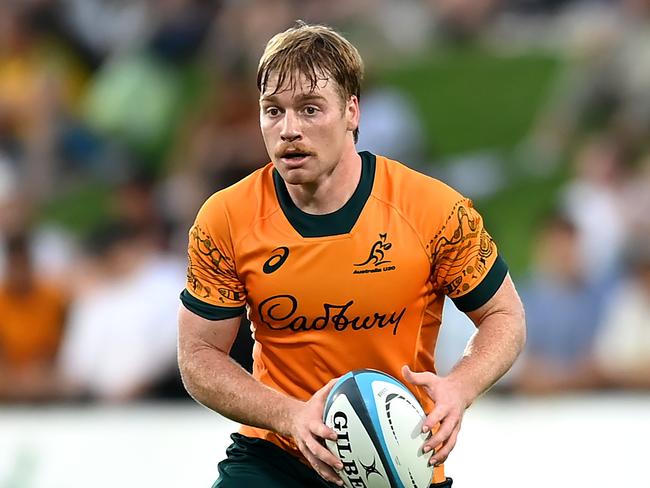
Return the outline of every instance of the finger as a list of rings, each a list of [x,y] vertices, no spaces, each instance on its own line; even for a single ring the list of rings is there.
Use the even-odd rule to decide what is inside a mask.
[[[446,417],[447,413],[446,409],[438,404],[434,408],[426,417],[423,423],[422,428],[422,432],[426,433],[427,432],[436,430],[443,419]]]
[[[419,386],[431,386],[431,381],[437,378],[437,376],[430,372],[416,372],[412,371],[408,365],[404,365],[401,371],[403,376],[406,381],[414,385]]]
[[[311,454],[306,456],[310,464],[318,474],[320,476],[324,479],[328,481],[336,484],[342,487],[343,483],[342,480],[331,467],[319,460]]]
[[[334,466],[338,469],[342,469],[344,464],[329,451],[312,438],[309,438],[304,441],[305,448],[304,452],[305,456],[320,476],[327,480],[338,484],[342,484],[342,480],[335,471]]]
[[[310,432],[315,436],[324,439],[328,439],[334,441],[336,441],[338,437],[337,433],[331,428],[321,422],[312,422],[309,427]]]
[[[332,379],[317,391],[314,395],[314,396],[318,395],[318,396],[326,398],[329,393],[338,380],[339,378],[337,377]]]
[[[339,484],[336,478],[338,477],[332,468],[318,458],[310,449],[308,442],[304,441],[298,442],[298,447],[311,466],[321,477],[329,481]]]
[[[436,432],[433,433],[426,442],[424,446],[425,452],[440,445],[447,441],[447,440],[457,426],[459,422],[459,418],[453,415],[449,415],[441,422]],[[426,449],[427,446],[430,449]]]
[[[447,441],[445,443],[430,459],[429,463],[433,465],[437,465],[443,463],[447,458],[451,451],[455,446],[460,427],[458,424],[457,428],[453,430]]]
[[[327,383],[317,391],[316,391],[312,397],[312,400],[318,404],[322,405],[324,407],[327,397],[338,380],[340,378],[334,378]]]
[[[342,461],[324,446],[314,438],[313,437],[305,439],[305,444],[308,450],[318,459],[329,466],[335,469],[342,469],[343,467]]]

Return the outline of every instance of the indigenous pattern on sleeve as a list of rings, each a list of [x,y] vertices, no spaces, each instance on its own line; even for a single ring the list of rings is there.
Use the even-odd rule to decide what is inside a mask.
[[[433,272],[432,279],[435,288],[451,298],[456,298],[469,292],[479,284],[489,270],[496,257],[496,246],[493,240],[484,228],[481,216],[476,212],[471,201],[463,198],[454,205],[446,220],[440,229],[429,243],[429,249]]]
[[[237,282],[234,261],[217,246],[209,234],[203,230],[199,224],[195,224],[189,232],[190,242],[188,253],[188,261],[187,280],[188,288],[197,298],[212,301],[216,301],[224,305],[240,305],[243,297],[241,284]]]
[[[239,279],[237,274],[227,217],[222,206],[219,202],[219,196],[215,193],[200,210],[195,222],[189,232],[187,279],[186,288],[181,295],[182,302],[190,310],[204,318],[216,320],[234,317],[243,313],[246,299],[245,288]]]

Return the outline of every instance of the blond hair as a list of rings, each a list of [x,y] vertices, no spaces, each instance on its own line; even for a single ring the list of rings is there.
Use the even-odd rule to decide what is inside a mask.
[[[272,73],[277,74],[277,83],[272,95],[284,89],[294,90],[302,75],[309,81],[312,91],[316,89],[319,81],[333,79],[344,103],[353,95],[360,99],[360,87],[363,76],[363,62],[356,48],[340,34],[327,26],[306,24],[299,20],[295,26],[275,35],[267,44],[258,66],[257,77],[257,89],[263,94]],[[356,143],[358,136],[358,129],[354,130],[354,139]]]

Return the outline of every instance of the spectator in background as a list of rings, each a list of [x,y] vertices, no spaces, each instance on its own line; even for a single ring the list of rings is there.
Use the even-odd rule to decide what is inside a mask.
[[[650,58],[647,54],[650,49],[650,38],[647,33],[650,19],[650,0],[622,0],[617,2],[573,2],[576,7],[559,16],[559,22],[555,27],[560,36],[555,35],[553,41],[558,43],[562,53],[570,62],[564,64],[566,68],[539,119],[533,134],[531,150],[535,155],[529,159],[548,167],[534,169],[545,171],[561,162],[573,143],[586,133],[596,130],[605,130],[616,132],[632,146],[645,145],[650,127]]]
[[[84,86],[86,73],[69,47],[47,31],[47,27],[38,21],[38,5],[22,2],[0,2],[0,147],[16,164],[16,168],[27,184],[25,188],[36,202],[50,196],[55,189],[60,172],[63,141],[68,137],[68,131]]]
[[[625,199],[624,203],[625,211],[623,216],[626,220],[626,224],[630,230],[628,240],[631,241],[637,238],[644,239],[650,235],[650,152],[643,155],[632,176],[628,181],[625,194]]]
[[[626,211],[624,201],[628,176],[624,150],[621,144],[615,137],[605,134],[599,134],[586,139],[579,149],[575,162],[575,174],[564,188],[560,196],[562,209],[576,226],[579,251],[575,258],[579,260],[584,278],[594,283],[600,283],[614,278],[621,263],[622,247],[629,232],[625,218]]]
[[[504,2],[501,0],[428,0],[427,3],[438,18],[440,28],[445,38],[453,40],[466,40],[478,35],[482,32],[482,29]]]
[[[600,294],[586,279],[580,252],[580,245],[578,229],[574,222],[562,214],[554,213],[543,221],[536,243],[532,275],[522,289],[522,298],[527,314],[528,334],[526,349],[508,381],[515,390],[530,393],[550,393],[570,389],[590,386],[593,382],[589,359],[592,343],[600,316]]]
[[[250,78],[244,79],[246,72],[244,68],[225,69],[214,82],[214,90],[208,100],[197,109],[184,128],[170,162],[170,172],[162,186],[162,198],[166,213],[179,232],[171,237],[174,248],[185,253],[188,228],[192,225],[197,210],[214,188],[225,188],[252,172],[257,167],[250,161],[264,161],[268,158],[259,129],[259,112],[256,89]]]
[[[159,197],[159,187],[157,179],[151,174],[147,172],[136,172],[115,186],[111,194],[109,205],[109,217],[124,224],[128,227],[137,228],[149,235],[152,241],[152,245],[157,249],[168,250],[168,241],[170,229],[162,208],[163,203]]]
[[[627,255],[627,272],[623,282],[607,301],[603,322],[596,339],[594,351],[595,363],[607,386],[623,388],[650,388],[650,234],[633,242]]]
[[[120,142],[136,154],[142,166],[157,174],[162,172],[161,163],[167,159],[177,133],[192,106],[200,101],[205,91],[203,68],[199,60],[203,43],[209,32],[216,9],[210,2],[194,0],[156,2],[155,14],[157,24],[142,46],[134,46],[129,51],[116,53],[109,61],[105,62],[91,81],[84,105],[84,116],[89,126],[104,136]]]
[[[259,161],[267,158],[262,138],[259,133],[259,117],[255,87],[250,81],[250,76],[245,70],[234,69],[220,74],[215,83],[216,88],[209,99],[198,109],[184,132],[174,157],[173,166],[177,172],[190,173],[194,180],[192,187],[194,192],[206,185],[204,192],[195,198],[206,197],[214,187],[223,188],[239,180],[257,168],[250,160]],[[197,201],[192,211],[196,210],[202,201]]]
[[[97,65],[113,53],[130,49],[142,40],[152,27],[153,15],[145,1],[121,0],[57,0],[57,10],[63,30],[78,39],[78,43],[82,45],[88,56]]]
[[[125,401],[156,394],[160,384],[169,382],[170,376],[177,377],[176,360],[176,342],[177,290],[185,275],[185,266],[182,260],[171,257],[160,251],[155,237],[145,229],[115,223],[103,227],[95,233],[89,244],[90,254],[85,266],[77,271],[77,292],[71,307],[70,316],[61,351],[60,368],[71,395],[110,401]]]
[[[25,181],[18,176],[18,172],[14,170],[14,164],[0,152],[0,276],[5,276],[5,272],[9,259],[5,254],[8,247],[8,238],[28,232],[28,237],[30,268],[37,270],[37,277],[40,282],[56,283],[57,287],[67,294],[65,283],[67,270],[72,264],[75,254],[75,238],[65,229],[56,223],[43,221],[35,222],[35,215],[37,211],[37,205],[30,199],[31,193]]]
[[[14,166],[14,162],[0,152],[0,239],[4,239],[6,235],[19,232],[24,229],[31,213],[31,204],[21,191],[21,183]],[[2,256],[3,250],[0,246],[0,256]]]
[[[58,351],[63,329],[67,300],[58,287],[39,279],[37,270],[34,269],[29,249],[29,241],[27,232],[20,232],[7,236],[5,246],[5,272],[0,285],[0,401],[29,401],[53,399],[59,395],[58,384],[53,367]]]
[[[403,161],[410,161],[411,167],[422,167],[425,161],[424,132],[421,120],[412,103],[405,94],[398,89],[376,85],[366,82],[370,86],[360,101],[362,113],[363,130],[359,132],[357,147],[360,151],[365,150],[378,154],[390,154],[398,160]]]

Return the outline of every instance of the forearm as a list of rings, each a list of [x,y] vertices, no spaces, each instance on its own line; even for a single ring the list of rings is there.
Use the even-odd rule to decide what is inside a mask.
[[[206,347],[187,353],[179,352],[179,363],[184,384],[187,390],[196,401],[234,421],[244,424],[271,430],[288,436],[290,421],[302,402],[269,388],[257,380],[223,352],[213,348]]]
[[[523,310],[519,312],[499,312],[491,314],[482,319],[476,332],[469,341],[463,356],[448,375],[448,379],[459,385],[468,406],[479,396],[489,389],[499,378],[508,371],[523,348],[525,341],[525,324]]]

